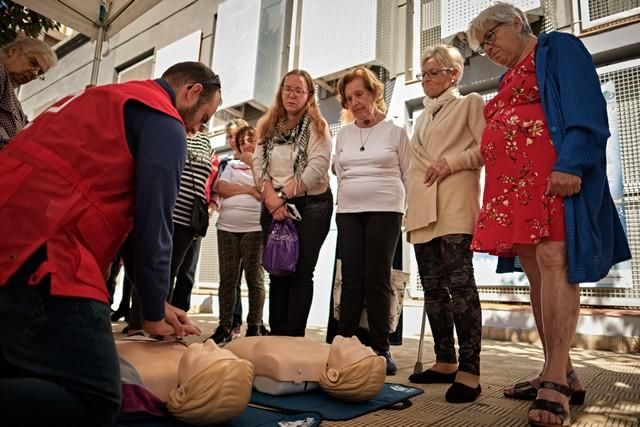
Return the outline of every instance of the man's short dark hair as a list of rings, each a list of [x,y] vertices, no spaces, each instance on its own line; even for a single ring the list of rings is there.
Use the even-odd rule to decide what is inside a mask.
[[[219,77],[208,67],[201,62],[188,61],[175,64],[170,67],[162,74],[161,78],[169,83],[173,88],[177,88],[187,84],[201,83],[203,87],[201,95],[201,99],[205,100],[209,100],[215,93],[221,89],[221,85]]]

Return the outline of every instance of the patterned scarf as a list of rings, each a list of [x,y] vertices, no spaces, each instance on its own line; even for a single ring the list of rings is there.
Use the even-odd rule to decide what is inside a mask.
[[[286,131],[282,131],[286,118],[281,118],[278,122],[274,134],[271,138],[265,139],[263,143],[263,168],[262,170],[263,176],[270,176],[268,172],[270,164],[271,153],[275,145],[292,144],[295,154],[295,158],[293,166],[294,176],[298,181],[301,180],[302,174],[307,165],[308,160],[307,155],[307,147],[310,140],[310,119],[306,113],[295,127]]]

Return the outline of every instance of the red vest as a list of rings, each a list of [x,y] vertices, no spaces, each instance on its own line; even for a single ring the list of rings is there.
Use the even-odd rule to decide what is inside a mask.
[[[8,280],[35,250],[47,243],[47,260],[29,280],[32,285],[39,283],[44,274],[51,273],[51,294],[57,295],[89,298],[104,302],[109,300],[103,274],[132,227],[134,204],[134,181],[135,165],[126,140],[124,117],[124,104],[130,100],[138,101],[183,122],[166,92],[158,83],[149,80],[94,87],[64,98],[45,111],[19,133],[0,153],[0,258],[0,286],[6,284]]]

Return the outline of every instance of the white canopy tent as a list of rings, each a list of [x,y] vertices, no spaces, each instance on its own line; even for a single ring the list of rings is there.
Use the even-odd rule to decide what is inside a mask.
[[[73,29],[87,36],[96,41],[96,45],[91,76],[91,84],[97,83],[98,74],[101,58],[103,41],[108,39],[161,1],[158,0],[30,0],[14,0],[15,2],[36,12]]]

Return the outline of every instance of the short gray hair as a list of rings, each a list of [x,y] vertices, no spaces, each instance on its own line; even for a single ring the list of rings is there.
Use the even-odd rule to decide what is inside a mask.
[[[527,34],[533,34],[525,13],[520,9],[509,3],[498,1],[493,5],[485,9],[481,12],[471,21],[467,30],[467,37],[471,48],[475,50],[479,47],[480,41],[476,39],[476,35],[482,28],[487,21],[491,21],[497,23],[511,23],[517,16],[522,22],[522,33]]]
[[[421,61],[421,65],[429,59],[434,58],[444,66],[450,69],[454,69],[458,70],[458,74],[456,82],[456,86],[458,84],[462,77],[464,69],[464,58],[458,49],[453,46],[446,44],[442,44],[434,46],[430,46],[426,48],[422,55]]]
[[[24,36],[18,36],[15,40],[3,46],[0,50],[0,56],[6,57],[9,52],[12,48],[17,48],[27,55],[36,55],[42,57],[46,62],[47,69],[53,67],[57,62],[57,57],[53,50],[42,40]]]

